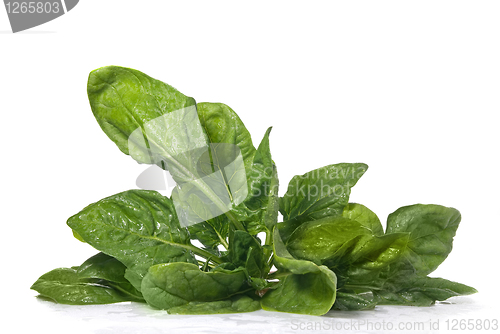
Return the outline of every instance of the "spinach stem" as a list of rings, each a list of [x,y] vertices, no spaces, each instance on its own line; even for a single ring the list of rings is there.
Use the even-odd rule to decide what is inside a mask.
[[[209,252],[199,248],[189,243],[190,244],[184,245],[184,248],[191,250],[194,253],[205,258],[206,259],[208,259],[215,263],[220,264],[224,263],[222,262],[224,261],[220,258]]]
[[[229,248],[228,242],[219,234],[217,232],[220,241],[223,246],[224,246],[227,251]]]
[[[273,255],[271,250],[267,249],[263,249],[264,256],[268,259],[267,262],[268,266],[271,266],[273,259],[274,256]],[[272,233],[273,232],[269,231],[264,232],[266,233],[265,245],[270,246],[272,246]]]
[[[226,215],[233,224],[234,225],[236,229],[244,231],[246,231],[246,230],[242,224],[237,218],[231,211],[229,211],[225,212]]]

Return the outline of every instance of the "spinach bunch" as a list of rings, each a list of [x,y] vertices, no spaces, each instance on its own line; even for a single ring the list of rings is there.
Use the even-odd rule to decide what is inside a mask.
[[[475,289],[459,283],[427,276],[448,257],[461,216],[456,209],[435,205],[413,205],[400,208],[389,215],[385,231],[377,215],[363,205],[349,202],[350,191],[367,169],[367,165],[360,163],[341,163],[326,166],[292,178],[283,197],[279,197],[277,169],[271,155],[269,141],[270,127],[256,149],[247,130],[235,111],[221,103],[197,103],[170,86],[133,69],[111,66],[91,71],[88,82],[88,95],[92,111],[102,129],[121,151],[141,163],[155,164],[169,171],[178,186],[169,198],[155,191],[138,189],[121,192],[89,205],[66,221],[76,238],[100,251],[77,267],[55,269],[41,276],[31,287],[42,296],[63,304],[102,304],[128,301],[143,302],[173,314],[207,314],[255,311],[259,309],[321,316],[332,309],[345,310],[369,309],[382,304],[427,306],[454,296],[476,293]],[[278,223],[278,211],[284,220]]]

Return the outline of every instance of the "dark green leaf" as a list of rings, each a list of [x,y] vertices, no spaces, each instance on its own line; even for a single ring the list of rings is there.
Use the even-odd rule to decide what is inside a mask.
[[[397,260],[401,258],[407,247],[409,237],[407,233],[392,233],[387,235],[377,236],[363,236],[347,257],[346,260],[351,263],[365,269],[381,269]]]
[[[302,223],[327,217],[332,217],[341,216],[345,206],[348,204],[351,186],[352,188],[369,167],[365,164],[359,163],[340,163],[342,164],[329,165],[292,178],[285,194],[280,200],[280,211],[283,216],[284,222],[279,225],[282,238],[286,242],[295,229]]]
[[[380,279],[381,273],[389,268],[391,264],[395,263],[404,257],[405,252],[408,241],[408,234],[404,233],[394,233],[382,236],[363,236],[356,238],[354,243],[351,241],[345,244],[349,245],[341,247],[341,251],[347,250],[342,256],[336,253],[329,259],[323,262],[338,275],[338,287],[349,286],[361,286],[377,288],[385,284]]]
[[[96,304],[105,304],[136,300],[136,299],[113,288],[107,285],[105,281],[89,278],[79,278],[76,268],[57,268],[41,276],[30,288],[35,290],[42,296],[53,300],[58,303],[75,305]]]
[[[336,277],[334,273],[325,266],[317,266],[317,271],[303,274],[293,274],[280,278],[280,282],[277,288],[273,290],[269,290],[264,296],[261,301],[262,309],[269,311],[274,311],[313,315],[322,315],[328,312],[334,304],[336,293]]]
[[[249,193],[245,201],[232,210],[240,220],[245,222],[246,229],[252,234],[263,232],[269,233],[277,222],[278,212],[278,179],[276,166],[272,160],[269,143],[269,135],[272,128],[268,128],[254,156],[248,176]]]
[[[274,228],[273,232],[274,262],[276,266],[282,274],[278,286],[274,289],[267,291],[261,301],[263,310],[315,315],[321,315],[327,313],[331,308],[334,303],[336,294],[336,277],[334,273],[325,266],[318,266],[309,261],[301,260],[297,260],[290,255],[282,241],[278,229]]]
[[[239,294],[224,300],[207,302],[190,302],[184,305],[175,307],[168,309],[168,314],[191,314],[195,315],[202,314],[214,314],[235,313],[252,312],[261,309],[260,301],[247,295]]]
[[[227,241],[230,223],[226,215],[221,215],[203,222],[188,226],[188,229],[192,239],[197,239],[206,247],[213,250],[217,255],[217,246],[222,244],[227,250]]]
[[[299,274],[314,273],[319,271],[317,265],[310,261],[297,259],[292,256],[287,249],[280,236],[280,231],[276,228],[274,228],[273,233],[273,242],[274,260],[274,264],[276,268],[283,272],[289,272],[293,274]]]
[[[337,294],[335,302],[332,309],[345,311],[373,309],[375,307],[376,303],[371,293],[365,293],[357,294],[353,292],[345,292],[337,291]]]
[[[332,216],[321,219],[308,222],[301,224],[290,237],[287,243],[287,248],[292,255],[297,258],[312,261],[318,264],[325,260],[330,258],[347,242],[352,239],[361,235],[371,235],[371,231],[361,224],[353,220],[341,217],[336,217]]]
[[[395,291],[381,290],[375,290],[374,293],[378,304],[404,305],[415,306],[428,306],[433,304],[437,301],[442,301],[455,296],[474,294],[478,291],[466,285],[440,278],[420,277],[415,276],[400,283],[401,288]]]
[[[195,264],[176,262],[178,263],[159,264],[150,267],[148,272],[142,282],[142,286],[141,290],[147,303],[157,308],[167,310],[173,307],[184,306],[191,302],[207,302],[224,300],[238,293],[244,285],[246,277],[243,271],[239,270],[235,271],[221,270],[209,272],[203,272]]]
[[[78,277],[82,279],[89,278],[104,280],[106,281],[106,285],[110,286],[124,293],[129,295],[131,300],[144,301],[141,294],[137,289],[133,287],[125,277],[126,267],[121,262],[110,256],[101,252],[88,259],[77,269]]]
[[[279,209],[279,199],[278,195],[279,185],[277,170],[276,166],[273,166],[273,172],[271,177],[271,181],[269,184],[269,191],[267,194],[267,203],[263,211],[262,219],[268,231],[272,231],[277,224]]]
[[[400,208],[393,213],[389,215],[387,223],[387,233],[402,232],[410,232],[410,239],[407,250],[407,258],[416,270],[418,275],[425,276],[435,270],[446,258],[452,249],[452,243],[461,218],[460,213],[455,209],[437,205],[427,205],[418,204]]]
[[[186,229],[180,226],[171,200],[154,191],[140,190],[130,190],[106,198],[88,206],[79,213],[69,218],[67,224],[81,236],[88,243],[98,250],[115,258],[125,265],[128,269],[125,276],[136,288],[140,290],[140,282],[150,266],[158,263],[179,262],[186,262],[197,263],[191,251],[197,249],[189,243],[189,235]]]
[[[249,276],[253,277],[262,278],[266,277],[269,271],[263,251],[260,242],[253,236],[248,233],[248,232],[236,230],[230,234],[228,256],[229,260],[233,263],[235,267],[242,267],[246,269]]]
[[[124,283],[128,282],[124,277],[126,266],[116,259],[104,253],[100,252],[86,260],[77,270],[79,277],[84,278],[91,278],[104,279],[112,282],[119,283]]]

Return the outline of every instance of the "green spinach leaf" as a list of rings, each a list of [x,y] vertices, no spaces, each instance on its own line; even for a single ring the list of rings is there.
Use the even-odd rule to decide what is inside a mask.
[[[133,69],[116,66],[107,66],[95,70],[90,73],[87,86],[87,93],[92,111],[101,128],[123,153],[129,154],[130,145],[129,138],[136,129],[141,128],[144,132],[144,125],[153,120],[167,113],[195,105],[195,100],[182,94],[174,88],[139,71]],[[144,152],[142,163],[151,163],[148,152]],[[134,157],[139,159],[141,155],[137,153],[142,147],[133,147],[136,152]]]
[[[240,292],[246,285],[245,281],[246,277],[242,270],[231,271],[220,269],[216,271],[208,272],[201,271],[198,266],[190,263],[177,262],[177,263],[158,264],[150,267],[142,282],[142,286],[141,290],[146,301],[151,305],[157,308],[168,310],[173,307],[184,306],[192,302],[207,302],[224,300]]]
[[[337,294],[333,309],[337,310],[348,311],[352,311],[372,309],[376,306],[373,295],[370,293],[362,293],[358,294],[354,292],[347,292],[337,291]]]
[[[374,290],[377,304],[381,304],[417,306],[428,306],[433,304],[437,301],[442,301],[455,296],[474,294],[478,291],[466,285],[440,278],[421,277],[415,276],[399,282],[399,288],[393,291],[389,290]]]
[[[446,258],[452,249],[452,243],[461,218],[460,212],[455,209],[437,205],[427,205],[418,204],[400,208],[393,213],[389,215],[387,223],[387,233],[402,232],[409,232],[410,238],[407,249],[407,258],[416,270],[416,274],[424,276],[434,271]]]
[[[246,229],[252,234],[256,234],[260,232],[265,232],[269,234],[273,226],[277,223],[278,209],[279,204],[277,195],[278,189],[278,183],[277,170],[271,156],[269,141],[269,136],[272,128],[268,128],[259,146],[254,155],[248,175],[249,194],[246,200],[232,210],[239,219],[245,222]]]
[[[41,276],[30,288],[35,290],[42,296],[50,299],[58,303],[74,305],[99,304],[105,304],[122,302],[127,301],[137,301],[137,299],[114,288],[108,285],[108,281],[90,278],[79,278],[76,268],[57,268]]]
[[[380,221],[376,214],[369,209],[365,206],[360,204],[354,203],[348,203],[345,207],[343,211],[342,216],[349,219],[354,220],[370,229],[372,232],[372,234],[379,236],[384,234],[384,230]]]
[[[217,255],[221,254],[218,250],[218,245],[223,245],[227,251],[228,247],[228,237],[230,222],[226,215],[221,215],[203,222],[188,226],[188,230],[190,234],[192,239],[196,239],[202,243],[207,249]]]
[[[239,313],[256,311],[261,309],[260,301],[253,297],[253,298],[246,294],[239,294],[224,300],[207,302],[190,302],[184,305],[168,308],[168,314],[188,314],[192,315],[209,314]]]
[[[139,291],[142,277],[146,274],[150,266],[160,263],[181,262],[197,263],[192,251],[200,251],[189,242],[189,235],[186,229],[180,226],[171,200],[154,191],[140,190],[131,190],[108,197],[88,206],[80,212],[68,219],[67,224],[74,230],[88,243],[98,250],[115,258],[127,267],[126,277]]]
[[[269,272],[270,268],[267,262],[267,257],[261,244],[260,240],[256,237],[249,234],[248,232],[236,230],[237,231],[231,230],[229,234],[229,248],[226,258],[230,261],[234,268],[240,268],[246,273],[248,283],[253,287],[258,290],[266,288],[268,285],[266,279]]]
[[[130,284],[128,280],[125,278],[126,268],[123,264],[114,258],[101,252],[86,260],[83,264],[78,267],[77,272],[79,279],[98,279],[107,281],[106,285],[110,286],[129,296],[131,300],[140,301],[144,301],[140,292]]]
[[[302,175],[298,175],[293,177],[288,186],[287,191],[284,196],[280,199],[279,207],[285,221],[279,225],[282,238],[286,242],[295,229],[303,223],[323,218],[341,216],[345,207],[348,203],[351,187],[353,187],[368,168],[367,164],[357,163],[340,163],[319,168]]]
[[[277,288],[267,291],[261,301],[263,310],[315,315],[322,315],[328,312],[333,305],[336,297],[336,277],[334,273],[325,266],[318,266],[309,261],[301,260],[296,260],[287,250],[281,239],[279,231],[276,227],[273,234],[274,260],[275,265],[282,274]]]
[[[339,216],[332,216],[303,223],[293,232],[286,244],[289,251],[296,258],[312,261],[318,264],[325,260],[330,258],[347,242],[361,235],[371,235],[371,230],[356,221]]]
[[[222,143],[236,145],[240,149],[243,159],[247,175],[250,175],[252,161],[256,151],[253,145],[250,134],[237,114],[227,105],[220,103],[210,103],[205,102],[197,104],[199,119],[204,130],[208,137],[208,141],[213,144]],[[231,157],[233,153],[230,146],[223,146],[226,152],[221,152],[220,157],[224,158]]]
[[[100,252],[95,255],[91,257],[78,267],[77,274],[82,278],[91,278],[104,279],[112,282],[119,283],[124,283],[129,282],[124,278],[126,266],[116,259],[106,254]]]

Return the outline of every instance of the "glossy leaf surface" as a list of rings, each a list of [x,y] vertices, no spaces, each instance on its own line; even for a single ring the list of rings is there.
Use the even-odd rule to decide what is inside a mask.
[[[88,206],[80,212],[68,219],[67,224],[81,236],[88,243],[98,250],[115,258],[127,267],[126,277],[136,288],[140,290],[140,281],[150,267],[155,264],[181,261],[195,263],[196,261],[191,250],[196,248],[189,243],[189,235],[186,229],[180,226],[171,200],[154,191],[140,190],[130,190],[106,198]]]
[[[228,106],[222,103],[212,103],[204,102],[197,104],[198,113],[201,124],[207,135],[210,143],[221,143],[232,144],[238,146],[242,154],[247,174],[249,175],[255,151],[250,134],[237,114]],[[219,156],[231,156],[232,151],[225,155],[223,151]]]
[[[279,271],[288,275],[281,277],[277,288],[269,291],[265,294],[261,301],[263,310],[316,315],[321,315],[327,313],[334,303],[336,294],[336,277],[334,273],[325,266],[318,266],[309,261],[295,259],[287,250],[281,239],[279,231],[275,228],[273,234],[274,258],[274,262]]]
[[[374,235],[383,235],[384,231],[383,227],[379,219],[376,214],[365,206],[361,204],[353,203],[348,203],[345,207],[343,211],[342,216],[349,219],[354,220],[370,229]]]
[[[337,295],[333,309],[337,310],[348,311],[352,311],[372,309],[376,306],[376,302],[374,300],[373,295],[364,293],[365,294],[357,294],[353,292],[350,293],[337,291]]]
[[[107,281],[106,285],[110,286],[129,296],[130,300],[144,301],[140,292],[125,278],[126,268],[123,264],[114,258],[101,252],[86,260],[83,264],[78,267],[77,272],[79,278],[84,279],[98,279]]]
[[[348,203],[351,189],[368,168],[367,164],[357,163],[340,163],[319,168],[302,175],[298,175],[293,177],[288,186],[286,193],[280,200],[280,212],[282,213],[284,222],[280,224],[280,228],[283,240],[286,242],[295,229],[302,223],[327,217],[332,217],[341,216],[344,208]]]
[[[446,258],[452,249],[452,243],[461,218],[460,213],[455,209],[437,205],[427,205],[418,204],[400,208],[393,213],[389,215],[387,223],[387,233],[400,232],[406,232],[410,233],[410,239],[407,250],[407,257],[419,275],[426,275],[434,271]]]
[[[146,301],[151,305],[157,308],[167,310],[173,307],[184,306],[191,302],[207,302],[224,300],[239,292],[245,283],[245,275],[243,271],[225,271],[204,272],[199,269],[197,265],[178,262],[176,263],[160,264],[152,266],[143,280],[141,290]]]
[[[235,313],[252,312],[261,309],[260,301],[243,294],[239,294],[224,300],[207,302],[190,302],[184,305],[175,307],[168,309],[168,314],[191,314],[195,315],[200,314],[214,314]]]
[[[371,231],[361,224],[353,220],[341,217],[327,217],[325,218],[304,223],[299,226],[289,238],[287,243],[287,247],[291,254],[295,257],[312,261],[319,264],[324,260],[328,259],[336,252],[347,242],[352,239],[361,235],[371,235]]]
[[[184,95],[171,86],[153,78],[137,70],[116,66],[107,66],[95,70],[91,72],[88,79],[87,90],[89,100],[93,113],[101,128],[123,153],[129,154],[129,136],[138,128],[144,128],[144,124],[167,113],[187,107],[195,105],[194,99]]]
[[[474,294],[478,291],[466,285],[440,278],[418,277],[413,277],[400,283],[400,288],[394,291],[382,290],[378,290],[374,291],[377,303],[383,305],[383,304],[417,306],[428,306],[433,304],[437,301],[442,301],[455,296]]]
[[[35,290],[42,296],[53,300],[57,303],[75,305],[100,304],[105,304],[136,300],[107,285],[104,280],[79,278],[76,268],[57,268],[41,276],[30,288]]]

